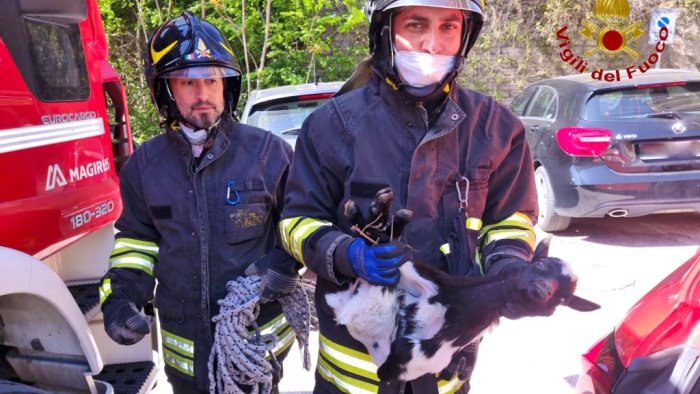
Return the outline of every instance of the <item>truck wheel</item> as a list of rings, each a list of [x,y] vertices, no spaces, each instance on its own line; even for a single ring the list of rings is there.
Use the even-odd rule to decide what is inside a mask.
[[[552,189],[550,179],[544,167],[540,166],[535,171],[535,177],[538,201],[539,214],[538,219],[538,226],[543,230],[547,232],[553,232],[565,230],[569,227],[572,218],[558,215],[555,209],[555,196]]]

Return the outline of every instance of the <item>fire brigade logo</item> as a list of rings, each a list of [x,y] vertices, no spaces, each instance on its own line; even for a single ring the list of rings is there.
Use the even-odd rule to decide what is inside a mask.
[[[200,58],[204,57],[208,58],[212,58],[212,55],[210,50],[209,50],[201,39],[200,38],[197,45],[197,49],[195,51],[197,57]]]
[[[589,67],[588,59],[598,53],[608,56],[618,56],[622,55],[637,60],[641,54],[629,46],[644,33],[640,21],[629,21],[631,8],[628,0],[595,0],[593,12],[593,21],[582,21],[583,28],[578,33],[589,42],[595,43],[594,47],[587,50],[581,55],[577,55],[571,45],[571,39],[567,34],[568,26],[564,26],[555,31],[559,49],[559,56],[563,62],[568,64],[580,73],[584,73]],[[640,63],[627,67],[623,70],[606,70],[599,68],[589,72],[592,79],[610,82],[619,81],[626,76],[626,79],[632,79],[636,73],[644,73],[654,66],[659,60],[659,55],[664,51],[669,33],[668,27],[661,27],[658,37],[659,40],[654,47],[655,51]]]
[[[584,52],[584,57],[588,57],[598,52],[601,52],[608,55],[615,55],[621,52],[626,54],[635,59],[641,54],[628,46],[630,42],[640,37],[644,32],[640,29],[641,21],[632,21],[627,23],[630,13],[630,6],[628,0],[596,0],[594,7],[594,16],[601,24],[600,26],[596,23],[589,21],[582,21],[584,28],[579,33],[585,38],[596,43],[595,47]]]

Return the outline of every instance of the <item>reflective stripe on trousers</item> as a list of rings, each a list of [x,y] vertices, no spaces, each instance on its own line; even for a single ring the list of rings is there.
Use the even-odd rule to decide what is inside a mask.
[[[379,386],[379,379],[377,375],[377,367],[372,361],[370,355],[333,342],[320,333],[319,338],[319,354],[317,366],[317,373],[342,392],[354,394],[372,394],[377,393]],[[437,380],[438,393],[443,394],[455,393],[464,383],[455,376],[449,380]]]

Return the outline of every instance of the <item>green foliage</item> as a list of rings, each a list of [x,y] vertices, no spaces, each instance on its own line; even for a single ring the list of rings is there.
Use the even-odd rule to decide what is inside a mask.
[[[142,56],[149,35],[162,23],[186,10],[205,16],[228,37],[244,73],[239,110],[251,90],[287,84],[347,79],[360,59],[367,57],[367,21],[362,10],[363,0],[271,0],[270,15],[266,15],[267,0],[99,0],[110,49],[111,62],[120,74],[127,89],[132,128],[137,139],[142,141],[159,132],[157,116],[142,72]],[[541,78],[577,73],[572,66],[562,61],[555,31],[567,25],[573,53],[580,55],[596,45],[579,35],[584,20],[596,21],[593,12],[595,0],[520,0],[489,0],[486,6],[486,21],[478,41],[466,61],[460,80],[468,87],[507,101],[528,84]],[[645,33],[629,46],[642,54],[641,60],[631,60],[623,56],[610,56],[598,53],[586,59],[589,63],[588,73],[596,68],[624,68],[632,62],[641,63],[652,51],[645,38],[652,8],[681,8],[681,15],[677,23],[677,43],[663,54],[665,67],[700,68],[700,36],[696,22],[700,16],[700,0],[629,0],[632,11],[629,20],[640,20]],[[265,36],[266,27],[268,32],[266,45]]]
[[[365,2],[357,0],[271,0],[269,23],[266,23],[266,0],[207,0],[203,1],[163,0],[98,0],[110,46],[110,60],[119,73],[126,87],[132,127],[136,140],[142,141],[160,132],[156,111],[150,99],[150,93],[143,76],[142,57],[150,34],[165,21],[180,14],[183,10],[189,10],[200,16],[204,13],[206,19],[219,28],[229,40],[244,73],[239,110],[243,106],[250,90],[288,84],[348,79],[358,61],[366,56],[366,21],[360,6]],[[268,39],[265,47],[265,31],[267,25]]]

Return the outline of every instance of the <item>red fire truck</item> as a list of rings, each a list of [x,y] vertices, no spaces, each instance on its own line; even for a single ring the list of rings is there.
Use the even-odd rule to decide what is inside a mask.
[[[113,224],[122,209],[119,192],[118,171],[133,150],[125,94],[120,78],[108,62],[108,49],[97,0],[4,0],[0,12],[0,181],[0,392],[136,393],[150,391],[157,375],[158,355],[154,350],[155,338],[149,338],[129,347],[119,346],[105,335],[99,305],[98,282],[107,269],[109,254],[113,245]]]

